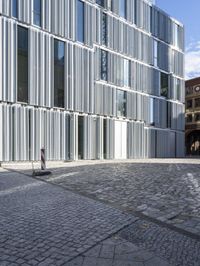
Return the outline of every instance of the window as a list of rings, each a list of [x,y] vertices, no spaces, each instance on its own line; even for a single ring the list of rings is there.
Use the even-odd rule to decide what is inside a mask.
[[[19,102],[28,102],[28,31],[26,28],[18,26],[18,53],[17,51],[18,58],[17,62],[18,61],[17,65],[18,69],[18,89],[17,98]]]
[[[124,18],[126,18],[126,0],[119,0],[119,15]]]
[[[18,18],[18,0],[12,0],[12,15],[13,17]]]
[[[193,94],[193,87],[186,87],[186,95],[190,95]]]
[[[171,128],[172,116],[172,103],[168,102],[167,103],[167,128]]]
[[[174,27],[174,44],[177,48],[178,46],[178,37],[179,27],[175,22]]]
[[[104,159],[107,159],[107,121],[105,118],[103,121],[103,149]]]
[[[186,109],[188,109],[192,108],[193,103],[192,105],[192,98],[191,100],[187,100],[186,103]]]
[[[167,98],[168,96],[168,88],[169,84],[168,75],[164,73],[161,73],[161,90],[160,95]]]
[[[105,46],[107,45],[107,16],[104,12],[102,15],[102,45],[106,45]]]
[[[34,24],[40,27],[41,25],[41,0],[34,0]]]
[[[186,117],[186,121],[187,123],[191,123],[192,121],[192,114],[188,114]]]
[[[83,159],[84,157],[84,118],[83,116],[79,116],[78,119],[78,159]]]
[[[108,79],[108,55],[107,51],[103,50],[101,50],[101,79],[107,81]]]
[[[195,120],[196,122],[200,122],[200,113],[195,113]]]
[[[154,99],[152,98],[150,98],[149,108],[150,114],[149,116],[150,120],[150,125],[154,125]]]
[[[126,87],[130,87],[130,64],[129,60],[125,59],[124,60],[124,86]]]
[[[177,100],[179,100],[180,102],[181,98],[181,81],[179,79],[175,79],[175,87],[177,95]]]
[[[158,65],[158,41],[154,40],[153,47],[153,57],[154,61],[153,59],[153,64],[156,68]]]
[[[117,90],[117,116],[120,117],[126,117],[126,104],[127,100],[126,93],[125,91]]]
[[[104,0],[96,0],[96,3],[101,6],[104,7]]]
[[[64,69],[65,53],[64,49],[65,47],[64,42],[58,40],[54,40],[54,106],[64,108]]]
[[[195,108],[199,108],[200,106],[200,98],[196,98],[198,99],[195,99]]]
[[[80,41],[78,42],[84,43],[84,3],[82,1],[78,0],[77,1],[77,29],[76,27],[77,33],[77,41]]]

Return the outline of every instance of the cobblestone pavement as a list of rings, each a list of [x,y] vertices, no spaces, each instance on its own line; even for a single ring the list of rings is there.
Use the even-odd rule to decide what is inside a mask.
[[[170,266],[169,263],[150,252],[142,248],[137,246],[130,242],[118,236],[113,237],[108,239],[102,242],[91,249],[87,252],[80,256],[74,259],[70,262],[65,265],[67,266]]]
[[[36,181],[29,177],[26,177],[19,174],[0,173],[0,230],[1,234],[0,239],[0,265],[64,265],[72,258],[82,253],[136,220],[132,215],[126,214],[118,210],[101,203],[64,190],[54,185],[39,181]]]
[[[63,187],[98,200],[111,204],[123,210],[131,212],[137,212],[160,221],[167,223],[200,236],[200,164],[166,164],[153,163],[149,164],[125,163],[118,164],[103,164],[75,167],[77,168],[70,167],[59,169],[54,171],[50,181]],[[65,176],[66,173],[74,172],[74,168],[76,172],[73,176]]]
[[[54,169],[51,176],[35,179],[25,175],[32,173],[28,170],[23,173],[1,171],[0,176],[0,265],[52,265],[83,266],[170,266],[200,266],[200,244],[199,231],[200,217],[199,184],[200,180],[199,175],[200,164],[164,164],[151,162],[151,164],[122,163],[89,165]]]
[[[172,265],[181,266],[200,266],[200,242],[185,235],[163,227],[151,222],[146,221],[142,220],[138,220],[133,224],[122,230],[119,234],[119,236],[128,241],[133,243],[141,248],[147,249],[155,255],[157,255],[161,257]],[[157,263],[151,265],[157,266]]]

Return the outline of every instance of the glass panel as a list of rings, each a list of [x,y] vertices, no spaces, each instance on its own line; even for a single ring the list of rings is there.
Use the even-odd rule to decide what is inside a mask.
[[[18,94],[17,98],[19,102],[28,102],[28,30],[25,28],[18,26]]]
[[[101,79],[106,81],[108,80],[108,76],[107,72],[108,68],[108,61],[107,63],[108,59],[108,55],[107,51],[103,50],[101,50]]]
[[[106,46],[107,44],[107,16],[104,12],[102,15],[102,44]]]
[[[176,79],[175,82],[176,82],[176,86],[175,86],[177,94],[177,100],[179,100],[180,102],[181,98],[181,83],[179,79]]]
[[[83,157],[84,137],[84,118],[83,116],[79,116],[78,119],[78,159],[83,159],[84,155]]]
[[[170,128],[171,128],[171,121],[172,115],[171,108],[172,106],[170,102],[167,102],[167,127]]]
[[[34,24],[38,26],[41,26],[41,0],[34,0]]]
[[[192,108],[192,100],[187,100],[186,105],[186,107],[187,109]]]
[[[193,94],[193,87],[186,87],[186,95],[190,95]]]
[[[150,98],[150,117],[149,115],[150,119],[150,124],[153,125],[154,125],[154,99],[152,98]]]
[[[154,42],[154,49],[153,53],[154,57],[154,66],[157,67],[158,65],[158,43],[155,39]]]
[[[12,0],[12,15],[13,17],[18,18],[18,0]]]
[[[66,124],[66,137],[67,135],[66,144],[66,158],[68,161],[71,157],[71,150],[70,148],[71,144],[70,146],[71,140],[70,134],[71,130],[70,119],[70,115],[67,115],[66,118],[66,122],[65,120]]]
[[[195,99],[195,107],[200,107],[200,98],[196,98],[198,99]]]
[[[108,120],[104,119],[103,126],[103,149],[104,159],[107,159],[107,121]]]
[[[198,122],[200,121],[200,113],[196,113],[195,116],[195,121]]]
[[[188,114],[190,115],[187,115],[186,120],[187,123],[191,123],[192,121],[192,114]]]
[[[174,27],[174,45],[178,47],[178,37],[179,27],[175,22]]]
[[[168,96],[168,75],[164,73],[161,73],[161,90],[160,95],[167,98]]]
[[[82,1],[78,0],[77,1],[77,41],[82,42],[80,43],[84,43],[84,3]]]
[[[126,0],[119,0],[119,15],[124,18],[126,18]]]
[[[125,91],[117,90],[117,116],[120,117],[126,117],[126,104],[127,100],[126,93]]]
[[[96,0],[96,3],[101,6],[104,7],[104,0]]]
[[[65,52],[64,50],[65,46],[64,42],[56,40],[54,40],[54,106],[64,108],[64,66],[65,56]]]
[[[126,87],[130,87],[130,64],[129,60],[125,59],[124,60],[124,86]]]

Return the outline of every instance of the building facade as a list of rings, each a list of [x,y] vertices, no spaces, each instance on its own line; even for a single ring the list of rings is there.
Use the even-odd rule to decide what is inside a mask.
[[[170,17],[149,1],[135,0],[0,0],[0,161],[15,161],[40,160],[40,147],[45,147],[47,160],[108,159],[115,159],[161,157],[177,157],[184,156],[184,103],[185,99],[184,78],[184,30],[182,25]]]
[[[186,146],[186,151],[187,155],[200,155],[200,77],[189,80],[186,81],[186,133],[186,140],[185,138]]]

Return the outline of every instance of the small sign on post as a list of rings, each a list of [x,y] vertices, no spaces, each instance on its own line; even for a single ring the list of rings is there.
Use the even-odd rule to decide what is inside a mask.
[[[45,148],[42,148],[41,151],[41,170],[46,170],[46,165],[45,152]]]

